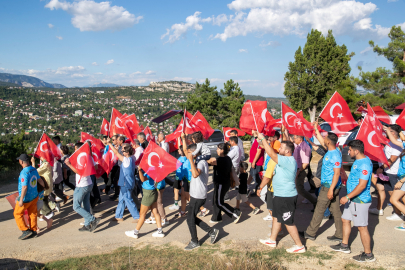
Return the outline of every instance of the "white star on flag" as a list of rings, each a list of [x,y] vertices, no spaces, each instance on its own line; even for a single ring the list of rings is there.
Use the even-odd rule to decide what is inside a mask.
[[[159,162],[159,166],[157,167],[162,168],[164,166],[162,162]]]
[[[301,126],[302,122],[300,121],[298,121],[297,124],[299,126]]]
[[[343,117],[342,113],[339,113],[337,117],[340,119]]]

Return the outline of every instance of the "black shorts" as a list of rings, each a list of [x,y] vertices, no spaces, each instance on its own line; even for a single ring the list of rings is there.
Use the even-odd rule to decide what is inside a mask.
[[[182,180],[182,185],[183,183],[182,187],[184,188],[184,192],[189,192],[189,183],[187,179],[183,179],[185,180]]]
[[[294,223],[294,218],[297,200],[297,196],[291,197],[279,197],[275,196],[273,199],[273,217],[277,218],[278,219],[276,220],[282,224],[289,225],[293,225]]]
[[[181,184],[182,180],[176,180],[178,179],[174,180],[173,184],[173,188],[180,190],[181,188]]]
[[[395,174],[387,174],[384,172],[383,174],[388,176],[389,177],[389,181],[384,181],[379,178],[377,180],[377,184],[380,184],[384,186],[384,190],[389,191],[393,191],[396,183],[397,183],[399,179],[397,175]]]
[[[273,210],[274,206],[273,205],[273,192],[267,191],[266,195],[267,209],[268,210]]]

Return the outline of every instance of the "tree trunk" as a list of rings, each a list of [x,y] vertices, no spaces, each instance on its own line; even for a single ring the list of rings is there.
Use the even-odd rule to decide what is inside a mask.
[[[315,121],[316,108],[317,108],[315,104],[312,109],[313,110],[309,109],[308,108],[308,112],[310,116],[310,121],[313,122]]]

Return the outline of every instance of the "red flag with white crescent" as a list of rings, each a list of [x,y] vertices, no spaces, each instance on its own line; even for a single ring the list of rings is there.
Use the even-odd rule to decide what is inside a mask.
[[[100,134],[107,136],[109,136],[110,123],[104,118],[103,117],[103,121],[101,127]]]
[[[327,103],[322,111],[319,116],[328,123],[331,127],[331,131],[337,135],[341,135],[351,130],[357,126],[357,124],[352,115],[349,107],[346,102],[341,95],[337,92],[335,92]]]
[[[274,128],[277,127],[281,128],[282,124],[282,119],[274,119],[267,122],[263,131],[263,134],[267,136],[274,136],[275,132]]]
[[[140,163],[141,168],[143,169],[145,173],[149,175],[155,182],[159,182],[163,180],[167,175],[176,170],[181,166],[181,162],[168,153],[154,142],[150,142],[146,149],[144,150],[142,159]]]
[[[262,132],[265,125],[266,120],[267,106],[267,101],[255,101],[247,100],[243,106],[239,124],[240,129],[252,136],[252,130],[257,130],[258,132]]]
[[[74,152],[69,158],[69,160],[72,166],[77,170],[79,175],[82,177],[84,177],[97,174],[96,173],[96,172],[93,161],[94,160],[91,154],[91,150],[89,145],[88,143],[84,143],[81,147]]]
[[[180,137],[183,131],[183,119],[185,118],[181,118],[180,123],[176,129],[173,133],[166,136],[165,141],[167,142],[175,140]]]
[[[81,132],[81,137],[80,141],[84,143],[84,142],[89,141],[91,144],[91,146],[96,148],[99,152],[103,150],[105,147],[105,146],[100,139],[98,139],[85,132]]]
[[[120,118],[122,117],[122,115],[119,111],[114,108],[113,107],[112,111],[110,123],[110,137],[117,134],[124,134],[124,127],[122,126],[123,124]]]
[[[204,117],[199,111],[197,111],[191,120],[197,129],[198,129],[202,132],[203,136],[206,140],[214,133],[214,129],[212,129],[208,122]]]
[[[290,134],[295,135],[310,137],[312,137],[314,133],[314,128],[312,124],[299,114],[297,113],[288,106],[282,102],[282,123],[289,132]],[[320,130],[319,126],[318,129]]]
[[[52,167],[54,164],[54,159],[60,159],[61,157],[60,151],[59,149],[49,137],[44,133],[43,134],[34,152],[34,156],[38,158],[44,158]]]
[[[224,135],[224,139],[225,141],[229,141],[230,136],[231,137],[230,133],[232,130],[236,130],[238,134],[238,137],[243,136],[246,134],[245,132],[240,130],[236,128],[226,127],[224,127],[223,130]]]
[[[364,153],[372,160],[380,162],[388,165],[388,162],[384,152],[383,148],[379,139],[379,136],[382,136],[382,130],[378,130],[373,124],[373,118],[368,112],[363,121],[357,134],[356,139],[361,140],[364,144]]]
[[[146,137],[146,139],[149,143],[151,141],[155,142],[155,139],[148,125],[143,131]]]
[[[404,131],[405,129],[405,110],[402,110],[401,114],[399,116],[396,121],[396,125],[397,123]]]
[[[100,150],[99,150],[94,146],[92,145],[91,149],[92,153],[93,161],[94,159],[95,164],[97,164],[96,177],[100,177],[108,170],[108,166],[107,162],[103,159],[103,155],[104,149]]]

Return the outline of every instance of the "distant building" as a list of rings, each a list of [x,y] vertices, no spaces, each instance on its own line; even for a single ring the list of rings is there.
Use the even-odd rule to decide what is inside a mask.
[[[83,111],[81,110],[76,110],[74,115],[77,116],[82,116],[83,115]]]
[[[97,94],[104,94],[104,91],[96,91]]]

